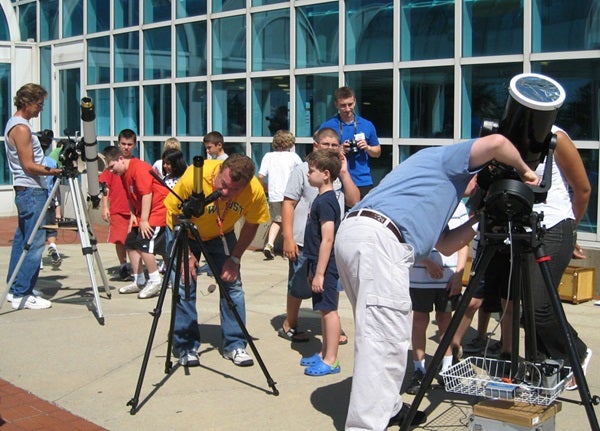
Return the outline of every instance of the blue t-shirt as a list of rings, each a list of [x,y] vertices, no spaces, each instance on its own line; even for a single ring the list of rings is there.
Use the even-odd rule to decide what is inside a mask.
[[[337,232],[340,223],[341,213],[340,206],[334,191],[331,190],[317,196],[312,203],[306,225],[303,253],[309,262],[318,262],[319,250],[322,239],[321,230],[321,222],[334,221],[334,232]],[[333,246],[331,251],[327,271],[334,271],[337,275],[337,269],[335,265],[334,251]]]
[[[419,261],[431,252],[448,223],[459,202],[462,198],[467,185],[477,170],[469,171],[470,153],[474,140],[469,140],[458,144],[422,149],[404,161],[383,178],[379,185],[375,188],[352,209],[368,208],[378,211],[391,219],[400,230],[407,243],[413,246],[415,253],[415,261]]]
[[[341,142],[354,139],[355,134],[364,133],[366,142],[371,146],[378,146],[379,142],[374,125],[370,121],[354,113],[355,120],[350,123],[345,123],[341,121],[339,115],[337,115],[321,124],[320,129],[328,127],[338,132]],[[366,151],[360,149],[357,153],[350,152],[346,154],[348,163],[348,170],[354,182],[357,187],[373,185],[373,181],[370,168],[368,164],[369,157]]]

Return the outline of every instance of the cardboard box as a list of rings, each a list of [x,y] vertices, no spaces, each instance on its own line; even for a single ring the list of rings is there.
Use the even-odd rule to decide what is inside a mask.
[[[497,400],[484,400],[474,406],[473,411],[475,416],[506,422],[525,427],[531,427],[539,425],[555,415],[560,411],[562,406],[560,402],[555,402],[548,406],[534,405],[526,403]]]
[[[595,269],[592,267],[588,267],[568,266],[563,275],[560,283],[558,287],[558,291],[560,299],[575,304],[591,300],[593,296]]]

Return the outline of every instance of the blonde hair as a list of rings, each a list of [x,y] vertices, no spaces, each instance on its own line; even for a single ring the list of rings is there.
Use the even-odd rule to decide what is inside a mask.
[[[289,131],[285,130],[278,130],[273,137],[272,146],[274,150],[279,151],[288,150],[292,148],[295,144],[295,138],[294,134]]]
[[[172,149],[181,150],[181,146],[180,142],[177,138],[173,137],[169,137],[171,138],[166,139],[165,144],[164,142],[163,152]]]

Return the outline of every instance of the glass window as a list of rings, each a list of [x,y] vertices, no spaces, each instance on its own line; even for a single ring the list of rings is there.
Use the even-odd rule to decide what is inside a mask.
[[[93,39],[88,39],[87,48],[87,61],[88,65],[87,72],[87,77],[88,85],[107,83],[110,83],[110,38],[107,36]]]
[[[559,110],[556,122],[567,131],[572,139],[598,141],[600,134],[599,128],[600,110],[600,94],[598,90],[600,86],[600,60],[596,59],[580,60],[548,61],[532,64],[532,71],[546,75],[553,78],[562,85],[566,93],[566,100]]]
[[[144,48],[143,52],[144,60],[144,79],[154,79],[169,78],[171,75],[171,27],[162,27],[144,31]]]
[[[40,13],[41,17],[40,28],[40,35],[41,41],[46,41],[58,39],[59,35],[59,17],[58,0],[48,0],[40,3]]]
[[[212,57],[211,61],[212,67],[212,73],[217,74],[237,72],[246,72],[246,36],[245,15],[235,16],[213,20]]]
[[[0,112],[0,124],[5,125],[12,114],[14,107],[12,101],[11,89],[10,85],[11,79],[11,64],[7,63],[0,63],[0,104],[3,108]],[[6,185],[11,184],[12,179],[6,158],[6,151],[0,151],[0,166],[2,167],[0,170],[0,185]]]
[[[207,0],[198,1],[200,0],[177,0],[176,3],[176,17],[179,18],[191,17],[206,14],[207,12]]]
[[[139,112],[139,91],[137,87],[114,88],[114,121],[115,133],[117,134],[122,130],[128,128],[138,132],[140,123]]]
[[[338,76],[335,72],[330,74],[321,74],[301,75],[296,78],[296,135],[304,137],[311,136],[319,127],[322,122],[328,118],[328,113],[332,113],[332,100],[333,94],[338,86]]]
[[[144,0],[144,24],[154,23],[164,21],[171,20],[171,0],[163,0],[159,1],[153,0]]]
[[[114,24],[115,28],[122,28],[126,27],[135,26],[139,24],[139,1],[121,0],[114,0],[114,19],[115,23]]]
[[[290,28],[289,9],[278,10],[253,14],[252,19],[252,70],[257,71],[268,70],[289,69],[290,63]]]
[[[62,21],[63,25],[63,33],[62,37],[66,38],[69,37],[83,35],[83,0],[62,0],[62,7],[63,17]]]
[[[36,2],[32,3],[29,3],[19,6],[19,23],[21,38],[24,41],[29,40],[27,39],[37,40],[37,15]]]
[[[394,11],[393,2],[389,1],[357,0],[347,0],[346,36],[346,64],[389,62],[393,60],[393,15]]]
[[[64,69],[59,71],[59,86],[58,101],[59,125],[60,133],[65,133],[65,135],[72,137],[76,136],[76,132],[81,132],[81,69],[79,67],[71,69]]]
[[[361,116],[371,121],[375,127],[379,138],[384,137],[392,137],[392,133],[393,115],[392,111],[393,101],[393,75],[391,70],[386,70],[382,71],[368,71],[348,73],[346,77],[348,85],[355,91],[356,97],[356,112]],[[335,114],[335,108],[332,94],[330,108],[330,114],[327,119]]]
[[[207,91],[205,82],[199,82],[195,83],[181,83],[176,85],[176,134],[179,136],[201,136],[205,134],[207,129]]]
[[[436,2],[429,0],[409,0],[402,3],[401,10],[400,24],[401,34],[400,38],[401,46],[401,61],[443,58],[452,58],[454,54],[454,1]]]
[[[148,141],[144,140],[144,160],[151,165],[152,165],[157,161],[162,159],[162,155],[164,143],[160,141]]]
[[[172,135],[171,112],[171,84],[162,84],[160,85],[152,85],[144,87],[144,135]]]
[[[213,95],[212,130],[220,131],[225,136],[246,136],[246,83],[245,79],[232,80],[219,81],[213,82]]]
[[[110,29],[110,10],[112,2],[108,2],[105,0],[87,0],[87,33],[106,31]]]
[[[598,173],[599,159],[599,154],[598,150],[584,149],[580,149],[579,152],[582,158],[592,189],[592,191],[586,212],[578,226],[578,230],[584,232],[590,232],[595,234],[597,232],[598,216],[598,184],[599,178]]]
[[[52,97],[51,89],[52,87],[52,55],[51,46],[48,45],[40,47],[40,84],[49,92],[49,96],[45,104],[44,109],[39,116],[42,129],[52,129],[52,103],[49,102]]]
[[[438,67],[436,68],[414,69],[406,69],[401,72],[400,107],[400,138],[453,138],[454,106],[454,67]]]
[[[289,76],[278,76],[276,77],[258,78],[253,80],[252,85],[252,136],[273,136],[275,132],[282,129],[289,130]]]
[[[114,80],[118,82],[139,80],[139,38],[137,32],[131,32],[129,33],[114,35],[114,48],[115,52],[114,67]]]
[[[252,6],[256,6],[269,5],[280,3],[286,1],[284,0],[252,0]]]
[[[176,56],[177,77],[205,75],[207,71],[206,52],[207,24],[205,20],[200,22],[188,23],[176,26]]]
[[[513,63],[509,64],[487,64],[468,66],[463,66],[462,101],[462,119],[461,138],[474,138],[479,136],[483,120],[488,119],[497,121],[501,120],[508,96],[508,88],[512,77],[522,72],[522,63]]]
[[[465,0],[463,18],[463,56],[476,56],[497,55],[521,53],[523,49],[523,0]]]
[[[94,109],[96,118],[95,123],[96,132],[98,136],[110,136],[110,89],[98,89],[96,90],[87,90],[88,97],[91,98],[94,104]]]
[[[381,154],[379,158],[369,158],[368,163],[370,168],[374,186],[378,185],[381,180],[392,170],[393,164],[393,147],[390,145],[381,145]]]
[[[532,52],[550,52],[574,50],[595,50],[600,49],[600,3],[596,0],[581,0],[574,2],[569,2],[534,0],[532,4]]]
[[[214,12],[220,12],[234,10],[238,9],[242,9],[246,7],[246,0],[212,0],[213,7],[212,10]]]
[[[330,3],[318,5],[301,7],[297,8],[296,19],[296,32],[297,68],[326,66],[338,64],[338,45],[339,37],[338,20],[339,8],[337,3]]]

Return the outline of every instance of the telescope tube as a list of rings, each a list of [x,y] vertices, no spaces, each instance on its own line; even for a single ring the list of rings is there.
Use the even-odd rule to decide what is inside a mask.
[[[92,99],[88,97],[81,98],[81,117],[83,124],[83,136],[84,150],[83,154],[86,165],[88,185],[88,195],[92,203],[93,208],[98,208],[100,201],[100,191],[98,165],[98,159],[97,144],[95,128],[95,117],[94,104]]]

